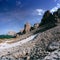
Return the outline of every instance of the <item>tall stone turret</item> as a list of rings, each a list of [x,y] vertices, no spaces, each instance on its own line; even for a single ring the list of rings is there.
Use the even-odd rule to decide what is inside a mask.
[[[57,11],[53,13],[53,15],[55,18],[56,21],[57,19],[57,23],[60,23],[60,9],[57,10]]]
[[[24,31],[25,33],[30,32],[31,27],[30,23],[27,22],[24,26]]]

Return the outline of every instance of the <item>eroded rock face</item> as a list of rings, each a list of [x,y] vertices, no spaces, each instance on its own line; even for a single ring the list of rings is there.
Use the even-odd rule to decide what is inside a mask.
[[[52,28],[52,29],[48,30],[38,35],[36,39],[36,44],[35,44],[35,47],[33,47],[32,51],[31,51],[30,57],[32,58],[30,60],[35,60],[36,59],[36,60],[39,60],[40,59],[40,60],[43,60],[45,58],[45,60],[54,60],[54,59],[57,60],[60,59],[60,55],[59,55],[59,58],[57,56],[55,56],[55,54],[52,54],[53,56],[52,58],[51,55],[50,56],[48,56],[49,54],[54,53],[54,51],[59,50],[59,52],[57,51],[57,54],[60,54],[60,50],[59,49],[60,49],[60,26],[57,26],[58,27]],[[57,58],[55,59],[55,57]],[[47,56],[47,57],[46,56]],[[46,57],[46,58],[45,57]],[[53,58],[54,57],[54,58]],[[49,59],[48,59],[49,58]]]
[[[4,56],[0,58],[0,60],[25,60],[22,58],[17,58],[10,56]]]
[[[51,42],[48,47],[49,52],[50,51],[53,51],[59,49],[60,45],[60,42],[59,41],[55,42],[56,41],[52,42]]]
[[[55,21],[56,19],[59,24],[60,22],[60,8],[55,12],[53,14],[55,18]]]
[[[10,31],[6,34],[9,35],[16,36],[16,32],[12,31]]]
[[[42,60],[60,60],[60,49],[57,50],[51,53]]]
[[[1,60],[13,60],[16,59],[11,56],[2,56],[0,59]]]
[[[35,23],[34,26],[35,29],[39,27],[39,23]]]
[[[27,22],[24,27],[24,29],[26,33],[29,32],[30,32],[31,26],[28,22]]]

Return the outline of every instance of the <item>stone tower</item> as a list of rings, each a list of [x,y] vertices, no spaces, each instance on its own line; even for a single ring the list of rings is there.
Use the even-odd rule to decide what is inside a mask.
[[[24,31],[27,33],[28,32],[30,32],[31,26],[28,22],[27,22],[24,27]]]

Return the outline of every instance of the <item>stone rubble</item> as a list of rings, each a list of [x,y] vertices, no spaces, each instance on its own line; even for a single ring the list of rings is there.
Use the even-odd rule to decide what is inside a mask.
[[[53,28],[48,30],[41,33],[37,33],[39,34],[31,41],[27,42],[23,44],[21,45],[23,46],[18,46],[11,48],[7,50],[7,48],[4,52],[0,52],[0,60],[60,60],[60,26],[57,26]],[[2,56],[2,54],[3,54],[3,55]]]

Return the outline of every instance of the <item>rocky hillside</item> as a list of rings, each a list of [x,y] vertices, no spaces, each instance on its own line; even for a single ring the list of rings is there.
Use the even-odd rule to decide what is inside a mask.
[[[35,47],[33,47],[33,48],[30,55],[31,59],[29,60],[55,60],[53,59],[58,60],[59,59],[60,60],[60,25],[56,27],[48,30],[42,33],[39,33],[37,37],[36,38],[35,43]],[[56,52],[55,53],[55,51],[56,51]]]
[[[1,51],[0,49],[0,60],[55,60],[53,59],[58,60],[60,60],[60,23],[59,25],[50,29],[43,32],[38,33],[32,40],[25,43],[21,45],[22,44],[9,48],[6,49]]]

